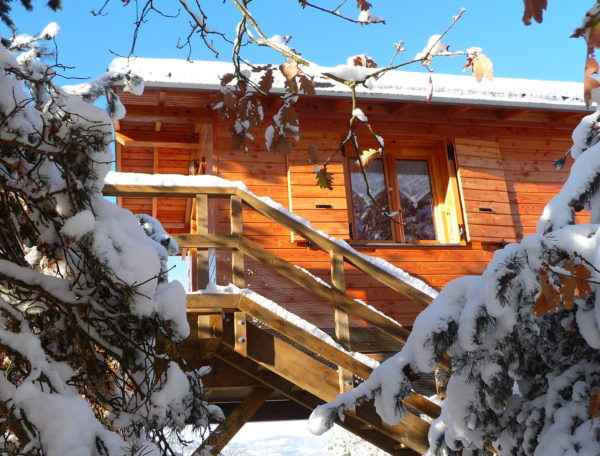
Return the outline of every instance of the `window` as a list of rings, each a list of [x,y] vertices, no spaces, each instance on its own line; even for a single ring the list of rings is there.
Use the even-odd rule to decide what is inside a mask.
[[[430,178],[429,166],[427,160],[395,160],[395,167],[396,185],[399,198],[399,203],[403,235],[404,241],[431,240],[436,240],[434,221],[434,215],[433,196]]]
[[[366,168],[364,176],[358,160],[351,160],[351,170],[350,174],[351,182],[351,201],[353,210],[354,230],[354,238],[358,240],[392,240],[392,221],[387,217],[380,217],[381,213],[389,212],[388,193],[384,170],[384,164],[382,159],[376,159]]]
[[[363,241],[416,244],[423,243],[457,243],[461,241],[460,230],[462,218],[453,162],[446,153],[446,147],[441,143],[435,143],[424,146],[403,146],[387,151],[385,157],[374,160],[362,169],[356,157],[348,159],[348,182],[352,240]]]

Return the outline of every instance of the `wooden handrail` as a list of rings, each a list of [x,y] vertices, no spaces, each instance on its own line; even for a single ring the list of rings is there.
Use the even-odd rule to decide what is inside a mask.
[[[259,245],[247,239],[231,236],[211,234],[205,235],[193,235],[178,235],[174,236],[181,247],[188,248],[193,248],[199,245],[224,249],[237,250],[261,263],[270,265],[280,274],[319,297],[330,302],[335,306],[371,324],[401,342],[405,342],[411,332],[395,321],[360,301],[351,298],[344,293],[319,281],[308,272],[265,250]]]
[[[433,298],[425,292],[406,283],[384,268],[370,261],[349,246],[337,242],[328,236],[301,222],[292,216],[276,209],[252,193],[239,187],[219,186],[209,187],[188,185],[182,186],[163,186],[135,184],[106,184],[104,188],[104,194],[108,196],[155,196],[188,197],[202,194],[226,196],[231,195],[240,197],[243,202],[264,216],[274,221],[308,240],[326,253],[332,252],[342,256],[348,263],[401,294],[425,305],[431,304]]]
[[[381,267],[369,261],[351,247],[337,242],[328,236],[302,223],[291,216],[275,209],[251,193],[238,189],[238,193],[244,202],[258,212],[307,239],[326,253],[332,252],[340,255],[353,266],[403,295],[423,304],[427,305],[434,301],[432,297],[420,290],[400,280],[393,274]]]
[[[239,189],[237,187],[217,186],[212,187],[196,186],[159,186],[136,184],[110,184],[106,183],[103,189],[103,195],[108,196],[151,197],[194,197],[199,194],[227,196],[237,194]]]

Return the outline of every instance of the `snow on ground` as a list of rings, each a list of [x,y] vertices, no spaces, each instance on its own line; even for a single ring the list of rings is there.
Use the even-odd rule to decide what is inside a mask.
[[[314,436],[308,430],[307,420],[296,420],[294,421],[264,422],[251,422],[244,425],[222,452],[222,456],[382,456],[387,454],[336,425],[331,433],[321,436]],[[191,456],[193,452],[198,446],[200,442],[196,442],[183,450],[183,456]],[[187,438],[194,438],[188,434]]]

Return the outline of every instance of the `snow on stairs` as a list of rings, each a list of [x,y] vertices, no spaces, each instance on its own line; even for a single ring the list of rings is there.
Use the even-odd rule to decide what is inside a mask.
[[[354,382],[365,379],[379,363],[365,355],[347,350],[327,334],[301,318],[251,290],[229,286],[217,287],[188,295],[189,311],[204,314],[218,312],[225,317],[219,322],[212,320],[214,335],[218,335],[222,345],[215,349],[214,357],[235,369],[251,377],[278,394],[310,410],[324,401],[331,401],[346,385],[340,385],[340,371],[344,370],[350,373]],[[436,418],[439,414],[439,407],[428,399],[415,393],[407,398],[404,403],[408,411],[400,424],[396,426],[385,426],[378,418],[371,404],[364,404],[352,414],[347,414],[339,424],[391,454],[412,455],[425,453],[429,420],[422,417]],[[214,448],[225,446],[214,438],[206,443]],[[223,427],[231,426],[226,422]]]
[[[424,304],[430,303],[437,293],[427,285],[385,261],[362,254],[347,244],[313,228],[309,223],[267,198],[259,198],[238,182],[232,182],[213,176],[151,175],[134,173],[110,173],[106,180],[105,194],[113,196],[151,196],[193,198],[195,208],[194,233],[176,236],[180,246],[194,251],[198,275],[208,271],[208,248],[232,251],[232,286],[215,287],[188,295],[188,312],[204,323],[198,329],[195,342],[211,341],[212,353],[217,359],[256,381],[262,386],[253,391],[211,436],[201,449],[217,454],[273,392],[310,410],[320,403],[334,399],[337,394],[348,390],[358,381],[367,378],[377,363],[364,355],[350,352],[350,317],[357,317],[402,343],[408,335],[408,330],[378,310],[346,294],[344,268],[345,262],[394,290]],[[423,454],[427,449],[427,435],[430,419],[439,416],[439,407],[428,399],[415,393],[404,401],[408,412],[398,426],[387,426],[380,421],[371,403],[365,403],[352,413],[347,413],[341,425],[392,454]],[[334,316],[336,341],[314,326],[271,301],[246,288],[244,260],[247,256],[274,271],[304,290],[331,304]],[[242,214],[243,204],[310,242],[312,247],[327,252],[331,260],[331,283],[326,282],[244,237]],[[209,234],[208,227],[208,198],[230,198],[231,234]]]

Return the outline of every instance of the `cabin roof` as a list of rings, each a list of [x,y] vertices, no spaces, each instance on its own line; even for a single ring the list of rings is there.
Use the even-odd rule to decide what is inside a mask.
[[[533,80],[513,78],[495,78],[491,81],[477,82],[471,75],[454,75],[433,73],[431,76],[433,84],[433,94],[430,102],[448,104],[479,105],[558,110],[586,110],[583,98],[583,84],[574,82]],[[191,61],[176,59],[133,58],[129,59],[117,58],[112,61],[109,71],[121,71],[129,69],[143,78],[147,87],[204,90],[219,90],[221,76],[234,70],[230,62],[208,61]],[[427,101],[430,92],[429,73],[401,71],[391,71],[385,74],[368,89],[361,86],[356,90],[360,97],[367,98],[400,101]],[[317,95],[327,97],[350,97],[350,90],[346,86],[324,78],[317,78]],[[274,91],[279,92],[283,91],[284,81],[279,72],[275,72]],[[315,72],[321,73],[341,68],[318,67]]]

